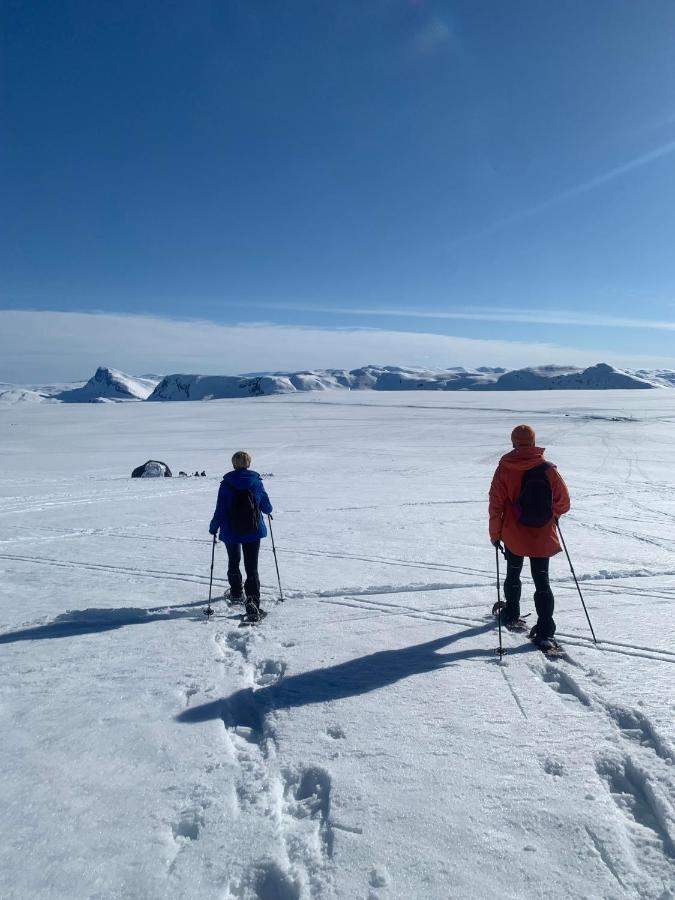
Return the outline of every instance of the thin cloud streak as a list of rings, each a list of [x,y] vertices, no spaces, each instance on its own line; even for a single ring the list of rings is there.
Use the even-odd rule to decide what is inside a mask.
[[[638,328],[656,330],[675,330],[675,322],[618,317],[601,314],[559,310],[539,310],[510,308],[482,307],[478,309],[439,311],[402,308],[366,308],[330,307],[308,304],[264,304],[256,303],[257,308],[271,310],[304,312],[365,317],[409,318],[416,319],[486,321],[591,327]]]
[[[590,192],[618,178],[675,152],[675,140],[666,143],[621,165],[614,167],[607,172],[562,192],[554,197],[502,219],[482,229],[451,242],[450,246],[455,246],[473,240],[488,236],[533,218],[544,212],[561,205],[577,197]]]

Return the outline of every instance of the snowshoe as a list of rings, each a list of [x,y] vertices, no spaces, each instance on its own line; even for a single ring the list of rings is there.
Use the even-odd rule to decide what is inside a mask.
[[[557,658],[564,655],[564,649],[553,636],[539,636],[535,625],[529,633],[529,637],[534,643],[544,654],[550,658]]]
[[[525,630],[527,623],[525,622],[525,618],[519,615],[514,618],[506,619],[505,614],[506,604],[502,601],[498,601],[493,605],[492,612],[493,616],[498,617],[501,609],[501,623],[507,630],[519,632]]]
[[[243,592],[237,593],[230,591],[227,599],[229,604],[244,604],[246,599]]]
[[[502,623],[507,630],[511,632],[524,632],[527,628],[527,623],[524,617],[520,617],[507,621],[503,621]]]
[[[247,620],[252,623],[257,623],[260,619],[260,613],[259,602],[254,598],[247,597],[245,605],[245,615]]]
[[[539,642],[535,641],[536,646],[550,659],[562,658],[566,655],[564,649],[554,638],[546,638]]]
[[[250,606],[256,611],[251,613],[253,617],[249,617],[248,610],[250,605],[247,602],[247,613],[241,617],[239,627],[254,627],[260,624],[267,614],[267,611],[260,609],[254,601]]]

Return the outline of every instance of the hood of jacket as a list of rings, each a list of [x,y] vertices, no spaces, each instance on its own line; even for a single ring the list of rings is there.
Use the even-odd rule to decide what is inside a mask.
[[[251,489],[253,484],[261,479],[258,473],[249,469],[236,469],[226,473],[223,477],[223,481],[228,482],[234,489],[241,490]]]
[[[545,448],[533,446],[534,447],[520,447],[513,450],[503,456],[500,460],[500,466],[517,471],[526,471],[547,461],[544,458]]]

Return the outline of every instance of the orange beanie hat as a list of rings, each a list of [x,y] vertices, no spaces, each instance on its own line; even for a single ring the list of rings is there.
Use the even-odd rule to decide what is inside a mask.
[[[511,438],[514,448],[535,446],[535,433],[532,427],[525,424],[515,426],[511,434]]]

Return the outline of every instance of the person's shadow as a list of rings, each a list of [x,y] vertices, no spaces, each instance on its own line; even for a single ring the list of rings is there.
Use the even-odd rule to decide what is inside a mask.
[[[380,651],[342,663],[284,678],[273,684],[256,690],[250,688],[237,691],[228,697],[186,709],[175,718],[180,723],[198,723],[220,718],[230,727],[243,726],[261,734],[265,714],[277,710],[336,700],[367,693],[387,686],[399,680],[449,666],[459,661],[474,658],[491,658],[495,655],[492,649],[474,647],[454,652],[439,654],[438,650],[458,641],[484,634],[494,629],[496,623],[490,622],[484,625],[469,628],[451,635],[399,649]]]
[[[124,607],[120,608],[91,608],[80,610],[71,610],[57,616],[49,622],[39,625],[7,632],[0,634],[0,644],[28,641],[70,637],[85,634],[104,632],[128,626],[178,618],[197,618],[196,606],[204,606],[204,600],[191,603],[151,608]]]

